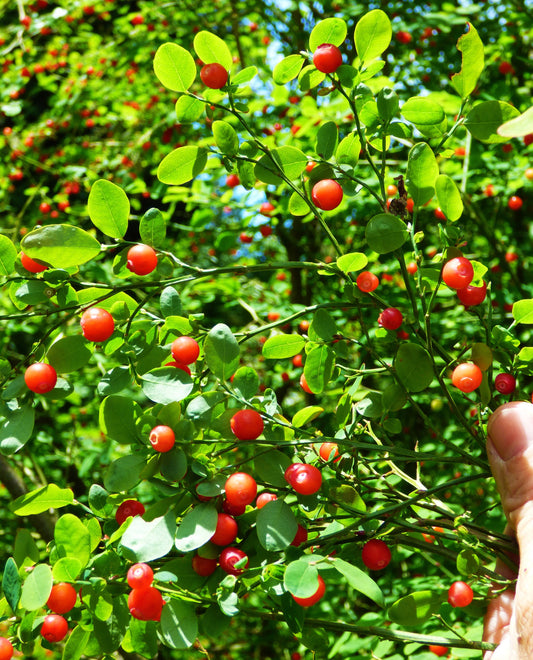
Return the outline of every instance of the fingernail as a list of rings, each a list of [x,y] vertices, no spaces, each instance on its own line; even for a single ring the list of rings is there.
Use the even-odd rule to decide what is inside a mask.
[[[533,404],[523,401],[501,405],[490,417],[487,426],[487,433],[495,449],[502,460],[506,461],[524,452],[533,442]]]

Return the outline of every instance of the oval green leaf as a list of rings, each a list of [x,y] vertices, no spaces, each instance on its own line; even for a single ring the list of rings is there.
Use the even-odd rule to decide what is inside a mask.
[[[409,98],[403,105],[401,109],[401,113],[406,119],[414,124],[423,126],[439,124],[445,117],[444,111],[440,105],[426,97],[418,97]]]
[[[72,335],[60,339],[52,344],[47,353],[48,360],[58,373],[69,373],[77,370],[85,366],[92,356],[92,351],[88,348],[86,340],[80,335]]]
[[[21,496],[13,501],[9,506],[10,510],[17,515],[22,516],[38,514],[53,509],[61,508],[70,504],[74,501],[74,496],[72,490],[68,488],[61,488],[54,484],[48,484],[48,485],[34,490]]]
[[[358,164],[361,148],[361,144],[360,139],[356,133],[351,133],[342,140],[337,148],[335,156],[336,159],[339,164],[351,165],[349,166],[354,167]]]
[[[320,157],[327,160],[334,154],[337,147],[338,139],[338,132],[337,125],[332,121],[328,121],[321,125],[317,133],[317,136],[315,150]]]
[[[420,625],[438,611],[443,601],[443,596],[433,591],[421,591],[414,592],[397,600],[388,610],[389,617],[393,622],[403,626],[412,627]]]
[[[449,221],[454,222],[460,218],[463,212],[463,204],[460,192],[454,181],[448,175],[440,174],[436,180],[435,185],[437,197],[441,210]]]
[[[498,134],[498,128],[506,122],[518,117],[520,113],[518,109],[506,102],[495,100],[481,102],[475,106],[468,114],[465,119],[464,124],[473,137],[487,144],[492,144],[506,142],[509,138]]]
[[[175,538],[175,545],[179,552],[188,552],[196,549],[208,542],[214,533],[217,525],[218,515],[216,508],[208,504],[199,504],[190,510],[183,518],[177,530]]]
[[[294,427],[299,428],[303,426],[309,422],[317,418],[323,411],[324,413],[324,408],[317,406],[307,406],[296,413],[293,417],[291,422]]]
[[[181,185],[191,180],[202,172],[207,162],[207,150],[201,147],[193,146],[183,146],[174,150],[165,157],[158,166],[157,175],[158,179],[163,183],[170,185]]]
[[[533,324],[533,299],[522,299],[514,303],[512,309],[512,315],[517,323],[528,324]]]
[[[142,389],[147,398],[156,403],[167,404],[185,399],[191,392],[193,388],[193,383],[190,375],[181,369],[170,366],[171,367],[160,367],[152,370],[146,373],[141,376],[142,384]]]
[[[232,68],[233,60],[230,50],[224,41],[216,35],[208,31],[200,31],[195,35],[193,45],[198,56],[204,64],[215,63],[219,63],[228,71]]]
[[[484,49],[483,44],[475,28],[471,23],[467,23],[467,32],[460,37],[457,43],[457,48],[462,54],[462,66],[460,72],[452,75],[451,80],[451,84],[460,96],[464,99],[472,93],[484,68]]]
[[[315,26],[311,32],[309,40],[309,47],[312,53],[322,44],[331,44],[338,47],[344,42],[347,34],[347,26],[344,20],[339,18],[331,17],[321,21]]]
[[[307,598],[313,595],[318,590],[318,571],[315,565],[308,561],[297,560],[287,564],[284,575],[284,583],[285,589],[295,596],[301,598]]]
[[[230,377],[234,374],[238,367],[240,351],[239,345],[230,328],[223,323],[219,323],[210,330],[204,344],[204,352],[207,365],[213,374],[219,378],[224,380]]]
[[[392,37],[392,28],[391,23],[387,15],[381,9],[375,9],[365,14],[358,22],[355,29],[354,37],[356,49],[361,62],[365,63],[378,57],[382,54],[389,45]]]
[[[135,402],[129,398],[116,395],[110,395],[101,402],[99,413],[99,421],[100,427],[106,436],[122,444],[130,444],[136,441],[137,436],[136,429],[136,419],[141,413],[140,406]]]
[[[335,354],[329,346],[323,345],[317,345],[310,350],[307,356],[304,368],[304,374],[310,390],[314,393],[320,393],[325,389],[331,377],[335,363]]]
[[[93,236],[78,227],[65,224],[40,226],[27,234],[21,241],[21,249],[33,259],[45,262],[55,268],[68,268],[78,266],[92,259],[100,253],[101,245]]]
[[[300,54],[295,54],[284,58],[275,67],[273,73],[273,79],[276,84],[281,85],[285,84],[298,76],[305,60]]]
[[[163,214],[159,209],[153,208],[149,208],[141,219],[139,227],[140,236],[143,243],[155,247],[161,246],[165,239],[166,235],[166,223]]]
[[[234,155],[238,153],[239,147],[239,141],[237,133],[234,129],[227,121],[218,120],[213,122],[212,129],[216,144],[223,153],[229,155]]]
[[[61,516],[56,523],[54,531],[54,537],[57,553],[59,557],[71,557],[79,561],[82,567],[86,567],[91,555],[91,538],[90,533],[81,520],[74,515],[68,513]]]
[[[294,147],[288,146],[278,148],[273,149],[267,154],[261,157],[255,166],[255,175],[261,181],[268,184],[279,185],[282,181],[281,172],[288,180],[295,180],[302,174],[309,160],[302,151]]]
[[[171,551],[174,545],[174,537],[176,530],[175,514],[171,511],[164,516],[156,518],[148,522],[139,516],[135,516],[123,535],[120,544],[128,558],[134,562],[149,562],[164,556]]]
[[[366,239],[370,249],[380,254],[384,254],[394,251],[403,245],[407,239],[409,235],[406,224],[399,218],[391,214],[383,213],[375,216],[368,222],[365,232]]]
[[[412,342],[401,343],[394,360],[394,365],[398,378],[407,390],[411,392],[421,392],[429,386],[434,378],[433,363],[429,353],[421,346]]]
[[[191,123],[198,120],[201,116],[205,107],[205,103],[199,99],[183,95],[176,101],[175,110],[177,119],[181,123]]]
[[[51,591],[53,582],[52,573],[50,566],[43,564],[37,564],[29,574],[22,587],[20,602],[20,607],[29,611],[37,610],[45,605]]]
[[[180,600],[172,599],[163,609],[160,623],[161,631],[161,635],[166,645],[171,648],[178,649],[185,649],[191,647],[194,643],[198,635],[198,621],[195,604]]]
[[[384,596],[380,588],[377,584],[368,574],[357,567],[339,558],[334,558],[331,562],[336,570],[343,575],[351,587],[368,597],[381,607],[384,607],[385,602]]]
[[[366,266],[368,262],[368,260],[365,254],[356,252],[357,253],[349,253],[342,256],[337,259],[336,262],[337,267],[344,273],[346,274],[360,270]]]
[[[35,417],[35,409],[30,405],[25,405],[10,412],[0,427],[0,448],[3,455],[10,455],[16,453],[26,444],[33,434]]]
[[[139,483],[141,473],[145,467],[146,459],[142,456],[138,454],[131,454],[120,457],[112,462],[105,471],[103,480],[105,488],[110,492],[126,492]]]
[[[6,236],[0,234],[0,275],[6,276],[12,273],[17,256],[17,251],[11,240]]]
[[[406,176],[406,183],[409,194],[413,199],[416,206],[421,206],[430,200],[433,196],[435,192],[435,182],[439,172],[438,165],[434,154],[431,148],[427,143],[422,142],[413,146],[409,152]]]
[[[130,211],[130,202],[124,190],[117,185],[104,179],[99,179],[92,185],[88,199],[88,210],[89,216],[94,225],[105,234],[113,238],[122,238],[126,233]]]
[[[298,524],[290,506],[286,504],[283,500],[278,499],[267,503],[264,507],[259,510],[256,520],[256,529],[259,540],[263,548],[269,551],[281,551],[288,547],[294,539],[297,531]]]
[[[289,358],[294,356],[301,352],[305,345],[305,340],[301,335],[295,334],[290,335],[282,334],[272,336],[263,344],[262,355],[267,359],[280,359]]]
[[[156,52],[153,64],[155,74],[161,83],[167,88],[173,91],[179,92],[183,92],[187,91],[194,81],[196,77],[196,67],[193,56],[184,48],[174,43],[165,43],[160,46]]]

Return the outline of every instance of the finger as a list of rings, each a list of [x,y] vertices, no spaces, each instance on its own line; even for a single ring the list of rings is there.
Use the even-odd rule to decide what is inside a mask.
[[[489,420],[488,427],[487,453],[493,474],[501,497],[503,509],[511,527],[515,529],[520,551],[520,567],[516,589],[514,618],[508,623],[510,636],[505,639],[510,645],[508,652],[517,660],[525,660],[533,658],[533,405],[526,402],[513,402],[499,407]]]

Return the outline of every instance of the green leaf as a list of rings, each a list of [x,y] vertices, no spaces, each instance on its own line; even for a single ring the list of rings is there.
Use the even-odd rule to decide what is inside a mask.
[[[153,208],[149,208],[140,220],[139,230],[142,243],[155,247],[160,247],[164,242],[166,235],[166,223],[163,215],[159,209]]]
[[[213,122],[212,129],[216,144],[223,153],[229,155],[234,155],[238,153],[239,149],[239,141],[238,136],[234,128],[227,121],[218,120]]]
[[[477,556],[472,548],[465,548],[459,552],[456,562],[458,572],[462,575],[468,576],[475,575],[478,571],[481,565],[480,558]]]
[[[6,236],[0,234],[0,276],[8,276],[13,272],[15,263],[17,256],[17,251],[11,240]]]
[[[465,119],[464,124],[473,137],[487,144],[492,144],[506,142],[508,138],[498,134],[498,128],[504,123],[513,119],[520,115],[519,110],[513,106],[503,101],[492,100],[479,103],[468,113]]]
[[[95,238],[85,231],[77,227],[66,224],[40,226],[29,233],[21,240],[21,248],[30,258],[45,262],[55,268],[60,268],[64,269],[78,266],[89,261],[99,254],[101,250],[101,245]]]
[[[38,563],[40,556],[40,552],[38,547],[29,530],[25,528],[17,529],[14,545],[13,557],[18,567]]]
[[[115,598],[113,601],[113,607],[112,614],[104,621],[98,617],[93,618],[94,631],[91,637],[96,638],[100,649],[94,654],[113,654],[119,647],[126,633],[127,628],[131,620],[131,616],[128,609],[126,599],[122,598]]]
[[[196,614],[196,607],[194,603],[173,599],[163,607],[161,618],[161,635],[166,645],[171,648],[178,649],[185,649],[191,647],[195,641],[198,635],[198,620]]]
[[[533,107],[529,107],[525,112],[511,120],[507,121],[498,128],[498,134],[504,137],[523,137],[533,132]]]
[[[221,64],[228,71],[232,68],[233,60],[230,50],[224,41],[216,35],[207,31],[199,31],[194,38],[193,45],[197,55],[204,64],[217,63]]]
[[[389,608],[388,613],[389,618],[394,622],[402,626],[412,627],[420,625],[438,611],[443,601],[442,595],[433,591],[418,591],[410,594],[399,599]]]
[[[421,206],[430,200],[433,196],[435,192],[435,182],[439,172],[438,165],[434,154],[431,148],[427,143],[422,142],[413,146],[409,152],[406,176],[406,183],[409,194],[413,199],[416,206]]]
[[[56,561],[52,570],[53,577],[55,582],[72,582],[77,579],[83,567],[79,559],[72,557],[63,557]]]
[[[204,352],[207,365],[213,374],[222,380],[226,380],[234,374],[238,367],[240,351],[239,345],[229,327],[223,323],[219,323],[210,330],[204,344]]]
[[[460,192],[453,180],[447,175],[442,174],[437,177],[435,185],[439,206],[446,217],[448,221],[454,222],[461,217],[463,210],[463,204]]]
[[[250,367],[243,366],[236,371],[232,382],[233,387],[242,398],[248,400],[257,394],[259,387],[259,378],[256,370]]]
[[[263,507],[259,511],[256,518],[256,529],[258,538],[263,548],[269,551],[278,551],[283,550],[289,546],[294,539],[297,531],[298,524],[290,506],[282,500],[279,499],[269,502]]]
[[[139,454],[131,454],[122,456],[112,462],[105,471],[103,480],[105,488],[111,492],[126,492],[132,489],[140,480],[140,476],[146,464],[146,459]]]
[[[301,352],[305,345],[305,340],[300,334],[292,334],[290,335],[284,334],[270,336],[263,345],[262,354],[266,359],[280,359],[289,358],[294,356]]]
[[[183,552],[188,552],[196,549],[208,542],[213,535],[217,526],[218,516],[217,510],[213,505],[207,504],[200,504],[195,506],[184,516],[180,523],[175,536],[175,545],[178,551]]]
[[[408,99],[403,105],[401,109],[401,114],[409,121],[417,125],[423,126],[439,124],[445,117],[445,113],[442,107],[437,103],[426,97],[419,96]]]
[[[362,63],[364,63],[379,57],[386,49],[389,45],[392,37],[392,27],[388,17],[382,10],[376,9],[365,14],[358,22],[355,29],[354,37],[357,53]]]
[[[345,577],[350,586],[366,596],[372,600],[381,607],[385,607],[385,601],[384,596],[380,588],[377,584],[368,574],[357,567],[339,558],[335,558],[329,559],[334,568]]]
[[[307,598],[313,595],[317,590],[319,585],[318,578],[318,571],[313,562],[301,560],[297,560],[287,564],[284,574],[284,585],[285,589],[298,598]]]
[[[336,159],[339,164],[349,165],[354,168],[358,164],[361,148],[360,139],[356,133],[351,133],[342,140],[337,148],[335,156]]]
[[[273,73],[273,79],[276,84],[283,85],[297,77],[302,67],[305,60],[303,56],[298,54],[294,54],[284,58],[275,67]]]
[[[94,225],[105,234],[113,238],[122,238],[126,233],[130,211],[130,202],[124,190],[117,185],[109,181],[103,179],[99,179],[92,185],[88,199],[88,210],[89,216]]]
[[[79,518],[72,514],[67,513],[61,516],[56,523],[54,530],[54,537],[57,553],[59,557],[71,557],[79,561],[82,567],[86,567],[91,555],[91,536],[89,531]]]
[[[337,147],[338,139],[338,132],[337,125],[332,121],[328,121],[321,125],[317,133],[317,136],[315,150],[320,157],[326,160],[332,157]]]
[[[299,428],[320,416],[324,412],[324,408],[317,406],[308,406],[298,411],[293,417],[291,422],[294,427]]]
[[[363,269],[367,265],[368,261],[367,256],[363,253],[356,252],[354,253],[348,253],[336,259],[336,263],[337,267],[345,274]]]
[[[155,54],[153,64],[155,74],[161,83],[167,88],[173,91],[182,92],[187,91],[194,81],[196,77],[196,67],[193,56],[184,48],[174,43],[165,43],[158,48]]]
[[[196,121],[201,117],[205,107],[205,103],[199,99],[187,96],[182,96],[176,101],[175,108],[176,115],[178,122],[186,124],[187,123],[192,123]]]
[[[159,626],[158,622],[152,621],[142,621],[132,618],[129,624],[126,636],[121,645],[126,652],[137,654],[144,658],[153,658],[158,656],[158,643],[157,630]],[[128,643],[128,635],[129,637],[129,646]]]
[[[61,488],[52,483],[40,488],[34,490],[19,497],[10,503],[9,507],[12,512],[19,516],[24,516],[42,513],[51,509],[57,509],[71,504],[74,500],[74,494],[70,488]]]
[[[397,114],[399,107],[399,98],[395,91],[389,87],[383,87],[378,94],[376,99],[378,112],[380,117],[384,122],[389,123]]]
[[[171,451],[163,453],[159,458],[159,469],[162,476],[169,481],[174,482],[181,481],[187,472],[187,458],[183,450],[178,447],[174,447]]]
[[[19,575],[17,566],[13,558],[9,557],[6,561],[2,578],[2,591],[7,601],[13,612],[16,611],[21,595],[21,580]]]
[[[294,191],[289,198],[289,204],[288,209],[290,214],[296,216],[303,216],[307,214],[311,210],[309,205],[305,199],[301,197],[301,195]]]
[[[319,308],[315,312],[309,328],[308,336],[311,341],[320,342],[330,342],[338,331],[334,320],[327,310]]]
[[[298,76],[298,80],[299,86],[302,92],[306,92],[314,88],[320,84],[326,78],[326,74],[318,70],[312,65],[308,65],[303,68]]]
[[[408,391],[413,392],[421,392],[429,386],[434,378],[433,363],[429,354],[422,346],[410,342],[406,342],[401,344],[398,350],[394,361],[394,365],[398,378]]]
[[[175,514],[170,510],[165,516],[156,518],[148,522],[144,521],[142,517],[135,516],[121,538],[120,547],[125,550],[128,558],[134,562],[149,562],[164,556],[170,552],[174,545],[174,537],[176,530]]]
[[[29,574],[24,583],[22,589],[20,601],[20,607],[30,611],[37,610],[45,605],[51,591],[53,582],[52,573],[50,566],[43,564],[37,564]]]
[[[69,373],[80,369],[86,365],[92,356],[92,352],[88,347],[86,341],[82,335],[70,335],[62,338],[52,344],[48,350],[47,357],[50,363],[58,373]]]
[[[140,416],[141,412],[140,406],[130,398],[117,395],[110,395],[101,402],[99,413],[99,422],[102,432],[108,437],[122,444],[131,444],[135,442],[137,437],[136,426],[136,419]]]
[[[204,147],[190,146],[183,146],[174,150],[164,157],[158,167],[157,174],[158,179],[164,184],[179,186],[191,180],[203,171],[207,162],[207,151]]]
[[[368,223],[365,232],[366,239],[370,249],[380,254],[384,254],[394,251],[403,245],[408,238],[409,234],[407,227],[401,219],[391,214],[386,213],[382,213],[373,217]]]
[[[332,375],[333,369],[335,362],[335,357],[334,353],[330,347],[325,345],[319,345],[312,348],[307,355],[304,370],[305,377],[310,390],[314,393],[319,393],[324,391]]]
[[[183,370],[170,366],[168,367],[159,367],[141,375],[141,384],[143,392],[147,398],[156,403],[167,404],[185,399],[191,392],[194,386],[190,375]]]
[[[451,80],[451,84],[460,96],[464,99],[472,93],[484,68],[484,49],[483,44],[475,28],[471,23],[467,23],[467,32],[460,37],[457,43],[457,48],[462,54],[462,66],[460,72],[452,75]]]
[[[257,75],[258,71],[256,66],[248,66],[240,71],[232,77],[231,81],[232,85],[240,85],[245,84],[249,82]]]
[[[309,40],[309,48],[313,53],[321,44],[331,44],[338,47],[344,42],[347,34],[347,25],[343,19],[332,17],[323,20],[316,24],[311,32]]]
[[[79,625],[77,625],[68,636],[64,646],[61,660],[80,660],[91,637],[91,631],[83,628]]]
[[[512,315],[517,323],[528,324],[533,324],[533,299],[524,299],[514,302],[512,309]]]
[[[14,454],[24,446],[32,436],[34,428],[35,414],[34,408],[30,405],[25,405],[20,408],[14,410],[10,412],[7,418],[0,427],[0,448],[2,453],[6,455]]]
[[[257,454],[254,459],[254,467],[257,474],[261,480],[269,484],[282,488],[286,487],[287,483],[284,477],[285,470],[291,463],[290,458],[283,452],[273,449],[263,453]]]
[[[161,312],[165,318],[172,316],[180,316],[182,309],[181,299],[178,291],[172,286],[167,286],[162,290],[160,297],[160,306]]]
[[[283,180],[280,175],[280,172],[284,174],[286,178],[292,181],[298,178],[305,169],[308,162],[306,155],[300,150],[295,147],[287,146],[272,149],[269,153],[262,156],[256,164],[254,169],[256,177],[261,181],[268,184],[279,185]]]

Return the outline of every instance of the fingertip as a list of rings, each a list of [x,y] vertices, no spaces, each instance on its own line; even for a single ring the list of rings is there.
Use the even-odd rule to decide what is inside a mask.
[[[506,461],[524,452],[533,442],[533,404],[526,401],[516,401],[501,405],[489,418],[487,426],[487,434],[495,450],[501,459]]]

